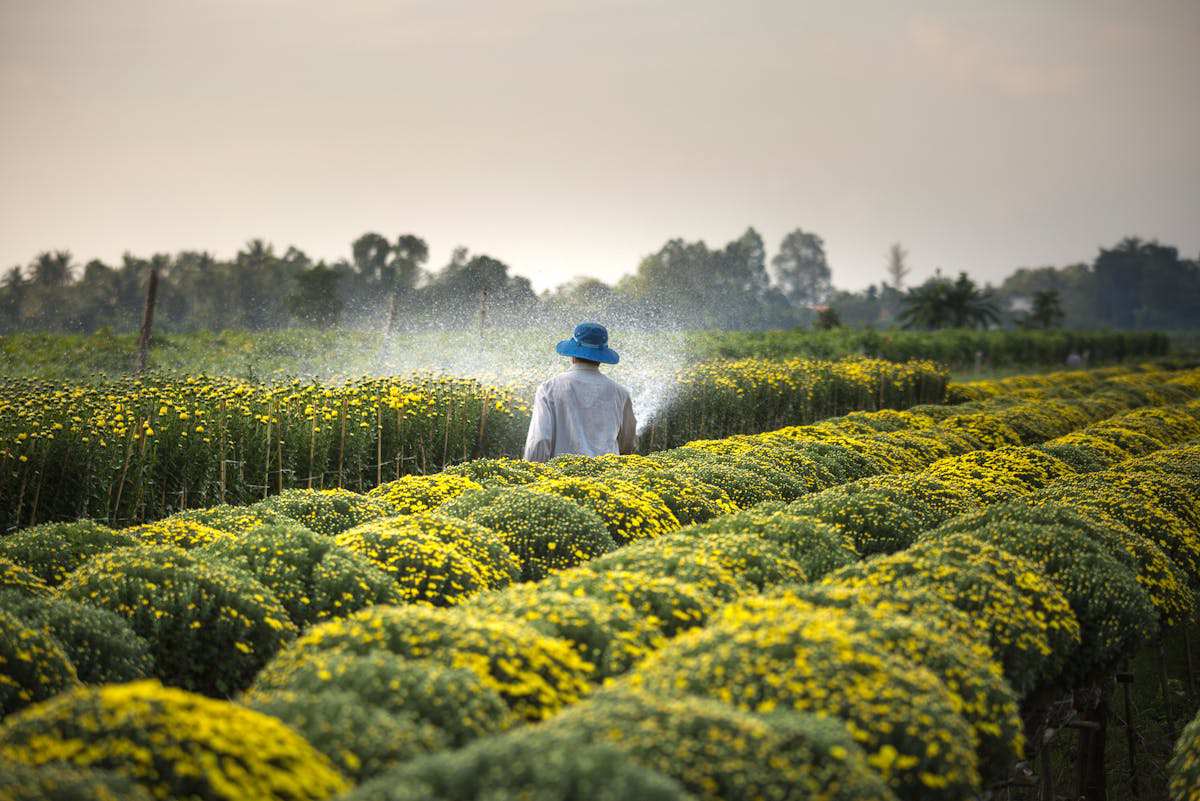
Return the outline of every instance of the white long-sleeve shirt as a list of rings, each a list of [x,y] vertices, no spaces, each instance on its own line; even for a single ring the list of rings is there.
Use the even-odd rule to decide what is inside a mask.
[[[629,392],[599,371],[598,366],[574,362],[568,370],[541,384],[536,391],[524,454],[525,460],[542,462],[560,454],[579,454],[593,456],[609,453],[632,453],[636,440],[636,421]]]

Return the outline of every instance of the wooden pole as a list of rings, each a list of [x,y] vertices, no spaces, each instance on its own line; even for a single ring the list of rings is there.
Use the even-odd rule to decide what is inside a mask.
[[[154,267],[150,272],[148,283],[142,324],[139,337],[137,359],[135,372],[139,375],[145,371],[148,360],[148,353],[151,335],[158,283],[158,270]]]
[[[1132,794],[1135,798],[1140,796],[1138,766],[1136,752],[1136,743],[1131,694],[1131,685],[1134,678],[1128,660],[1125,665],[1116,676],[1117,682],[1121,684],[1124,704],[1126,737],[1130,771],[1130,783]]]

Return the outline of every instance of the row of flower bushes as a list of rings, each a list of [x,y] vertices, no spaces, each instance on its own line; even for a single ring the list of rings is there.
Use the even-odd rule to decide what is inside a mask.
[[[697,795],[713,798],[776,797],[799,785],[818,798],[886,798],[882,777],[901,798],[957,798],[976,789],[981,766],[994,776],[1018,758],[1023,743],[1016,701],[1036,689],[1073,680],[1060,669],[1068,664],[1099,669],[1157,626],[1155,611],[1132,572],[1090,577],[1096,558],[1069,566],[1053,563],[1080,552],[1081,533],[1065,523],[1055,532],[1047,520],[1072,516],[1070,505],[1052,512],[1043,504],[1011,503],[1023,494],[1061,477],[1076,472],[1041,449],[1008,447],[988,458],[976,454],[940,460],[913,478],[911,503],[928,500],[929,480],[970,469],[975,487],[962,492],[974,506],[1008,500],[987,519],[1004,531],[1009,518],[1045,533],[1022,544],[1018,555],[987,541],[991,535],[962,516],[954,522],[978,533],[978,542],[947,527],[944,539],[888,557],[912,567],[901,590],[855,579],[852,566],[826,580],[830,587],[805,587],[716,609],[753,590],[805,579],[800,563],[772,547],[771,530],[795,551],[808,552],[796,532],[843,533],[842,557],[856,558],[845,537],[855,521],[815,522],[803,501],[783,509],[758,508],[626,548],[538,583],[475,600],[471,607],[518,613],[585,647],[609,677],[622,672],[629,646],[654,655],[628,681],[552,717],[545,727],[512,735],[525,745],[503,747],[489,740],[456,755],[418,761],[367,784],[355,798],[397,798],[394,788],[430,782],[440,791],[465,764],[500,779],[505,770],[485,755],[526,749],[539,753],[608,737],[642,763],[678,779]],[[317,672],[324,654],[391,652],[417,656],[406,643],[473,617],[427,615],[417,623],[417,610],[379,610],[314,629],[267,668],[251,694],[288,687],[293,675]],[[1126,416],[1088,430],[1088,436],[1121,438],[1137,429],[1160,445],[1200,433],[1200,405]],[[849,732],[831,733],[811,717],[791,718],[804,758],[763,762],[786,742],[767,733],[780,722],[785,698],[793,710],[850,719]],[[518,682],[544,703],[570,707],[581,690],[568,676],[546,670]],[[796,687],[797,664],[823,664],[817,683]],[[1123,527],[1079,517],[1088,534],[1099,537]],[[687,737],[686,728],[722,732],[721,743]],[[637,613],[619,626],[609,622],[613,606]],[[709,626],[661,648],[663,640],[708,621]],[[1171,454],[1167,462],[1197,461],[1195,449]],[[526,696],[522,713],[536,720],[552,710],[528,707]],[[639,618],[658,629],[647,636],[633,627]],[[926,514],[954,515],[935,500]],[[1071,603],[1090,613],[1081,627]],[[746,712],[772,714],[768,727]],[[1159,586],[1153,566],[1146,574],[1149,588]],[[957,576],[957,584],[942,585],[947,570]],[[605,612],[592,611],[596,598],[607,601]],[[1064,540],[1043,552],[1047,536]],[[1106,483],[1117,478],[1104,472],[1094,477]],[[1096,581],[1107,582],[1094,601]]]
[[[407,478],[366,498],[348,493],[292,493],[248,509],[216,508],[127,532],[39,529],[5,540],[6,552],[39,575],[6,565],[5,585],[38,596],[43,583],[58,584],[57,603],[102,605],[112,626],[123,622],[145,641],[159,676],[186,687],[224,695],[244,685],[294,629],[371,604],[410,601],[452,606],[476,592],[577,562],[611,543],[647,540],[538,582],[475,597],[469,608],[450,612],[415,606],[371,609],[351,619],[316,626],[261,673],[246,700],[305,733],[347,775],[359,780],[416,754],[507,728],[520,718],[539,719],[582,697],[597,678],[619,675],[671,636],[705,622],[721,604],[761,588],[813,578],[856,559],[855,536],[845,525],[767,507],[744,513],[742,522],[721,513],[762,500],[780,503],[851,478],[920,467],[953,449],[960,454],[983,444],[1044,440],[1047,426],[1068,428],[1128,406],[1183,398],[1190,379],[1185,375],[1079,401],[1002,408],[1003,423],[984,423],[986,405],[936,421],[922,414],[880,413],[724,443],[700,443],[650,459],[564,459],[550,469],[503,461],[480,461],[428,479]],[[754,717],[718,706],[708,712],[767,751],[743,757],[756,766],[776,741]],[[63,653],[57,682],[37,676],[6,710],[35,699],[28,687],[71,687],[71,660]],[[563,770],[615,770],[613,754],[596,752],[586,766],[566,754]],[[1088,434],[1123,454],[1131,430],[1120,425]],[[165,711],[189,698],[143,684],[147,702]],[[824,744],[836,754],[855,753],[838,727],[821,724]],[[127,698],[83,693],[91,710]],[[606,492],[613,474],[642,494]],[[86,718],[75,700],[57,710],[64,719]],[[190,599],[178,609],[157,608],[162,597]],[[168,787],[175,781],[161,765],[152,771]],[[512,746],[489,744],[485,747],[513,758]],[[662,537],[681,523],[709,522]],[[556,760],[526,766],[532,777]],[[879,780],[865,771],[866,796]],[[141,545],[133,551],[109,551],[131,541]],[[296,527],[294,520],[322,529],[320,534]],[[398,508],[416,514],[388,519]],[[797,733],[819,724],[803,719]]]
[[[930,361],[895,362],[871,359],[850,359],[827,361],[793,358],[701,362],[676,374],[664,401],[649,418],[640,442],[642,452],[674,447],[694,439],[722,437],[737,433],[753,434],[786,425],[809,423],[857,410],[904,409],[921,403],[940,403],[946,393],[948,370]]]
[[[1183,730],[1176,744],[1173,756],[1168,766],[1169,782],[1168,788],[1172,801],[1200,801],[1200,714],[1199,712]]]
[[[958,368],[969,368],[981,362],[992,368],[1019,366],[1026,367],[1063,365],[1072,352],[1085,357],[1092,364],[1163,356],[1169,352],[1171,341],[1167,334],[1157,332],[1105,331],[967,330],[917,331],[838,328],[830,331],[793,330],[783,331],[699,332],[688,338],[689,351],[701,358],[816,358],[835,359],[857,354],[892,360],[929,359]]]
[[[77,385],[13,378],[0,385],[0,532],[39,522],[86,517],[117,523],[156,520],[179,510],[222,503],[245,504],[291,488],[346,488],[362,491],[405,474],[425,474],[465,459],[519,454],[528,422],[526,393],[447,376],[419,375],[397,378],[371,378],[335,384],[311,382],[262,383],[238,379],[201,376],[124,379]],[[642,446],[656,449],[698,437],[760,431],[788,423],[807,422],[850,411],[899,408],[942,400],[947,374],[935,365],[855,359],[843,362],[812,361],[705,363],[679,376],[677,387],[663,381],[670,399],[657,409]]]

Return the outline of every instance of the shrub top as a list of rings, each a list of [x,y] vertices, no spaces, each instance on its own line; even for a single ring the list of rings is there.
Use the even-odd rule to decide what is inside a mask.
[[[0,539],[0,556],[24,566],[49,586],[56,586],[70,573],[94,555],[137,544],[135,537],[89,520],[80,520],[75,522],[43,524],[20,530]]]
[[[0,757],[32,765],[63,761],[79,766],[113,770],[146,787],[154,796],[193,800],[250,801],[321,801],[347,789],[347,784],[325,757],[280,721],[231,703],[208,698],[148,681],[68,691],[7,719],[0,728]]]

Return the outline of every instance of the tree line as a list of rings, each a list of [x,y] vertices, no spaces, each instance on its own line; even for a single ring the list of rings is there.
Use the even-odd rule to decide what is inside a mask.
[[[430,270],[427,241],[411,233],[390,238],[371,231],[352,241],[348,259],[315,261],[295,246],[280,252],[261,239],[253,239],[227,261],[196,250],[141,258],[127,253],[115,266],[96,259],[80,266],[66,250],[40,253],[27,265],[10,268],[0,282],[0,331],[134,331],[139,323],[148,274],[157,270],[160,282],[156,324],[167,330],[277,329],[297,325],[328,327],[339,325],[400,329],[433,326],[559,324],[587,317],[660,327],[755,329],[818,326],[941,328],[1012,326],[1044,327],[1183,328],[1197,326],[1200,303],[1200,262],[1180,258],[1176,248],[1132,238],[1100,251],[1093,263],[1019,270],[996,287],[979,287],[964,271],[953,278],[939,272],[919,286],[907,287],[908,255],[898,243],[882,259],[883,280],[859,292],[835,290],[822,238],[799,228],[786,235],[770,259],[760,233],[749,227],[740,237],[714,249],[703,242],[672,238],[614,285],[584,276],[540,294],[499,259],[458,247],[444,266]]]

